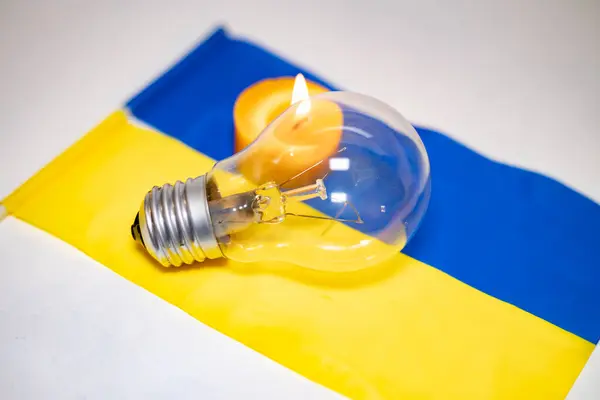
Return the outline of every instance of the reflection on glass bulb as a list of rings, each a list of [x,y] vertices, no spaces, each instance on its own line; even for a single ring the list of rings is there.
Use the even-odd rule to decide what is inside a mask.
[[[146,197],[132,229],[134,237],[143,244],[150,254],[166,266],[222,257],[242,262],[251,262],[271,260],[288,262],[314,269],[332,271],[344,271],[367,267],[384,261],[402,249],[417,229],[427,207],[430,193],[430,169],[426,151],[416,131],[398,112],[371,97],[349,92],[328,92],[296,103],[273,121],[249,147],[229,158],[215,164],[210,172],[198,178],[153,189]]]

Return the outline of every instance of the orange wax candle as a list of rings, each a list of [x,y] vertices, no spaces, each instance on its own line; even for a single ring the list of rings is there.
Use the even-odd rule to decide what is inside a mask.
[[[260,141],[252,146],[244,157],[240,167],[243,174],[258,184],[273,181],[280,183],[326,159],[336,151],[340,140],[343,117],[340,107],[332,101],[324,99],[303,99],[303,104],[298,105],[295,112],[285,113]],[[329,90],[313,82],[304,82],[304,79],[296,79],[296,89],[294,78],[286,77],[261,81],[247,88],[238,98],[234,107],[235,139],[236,152],[241,151],[258,137],[272,121],[283,113],[291,104],[293,91],[298,89],[297,85],[305,85],[309,97]],[[323,168],[315,168],[309,173],[305,173],[302,178],[303,182],[316,179],[318,174],[322,174]]]

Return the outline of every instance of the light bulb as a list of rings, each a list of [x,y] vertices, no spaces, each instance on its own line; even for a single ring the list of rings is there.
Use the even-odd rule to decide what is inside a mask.
[[[295,103],[270,123],[254,142],[241,152],[215,164],[210,172],[186,181],[154,188],[146,195],[132,228],[133,237],[143,245],[149,254],[165,266],[174,266],[223,257],[240,262],[280,261],[324,271],[348,271],[380,263],[400,251],[415,233],[426,211],[430,194],[430,168],[427,153],[416,131],[406,119],[391,107],[371,97],[351,92],[328,92]]]

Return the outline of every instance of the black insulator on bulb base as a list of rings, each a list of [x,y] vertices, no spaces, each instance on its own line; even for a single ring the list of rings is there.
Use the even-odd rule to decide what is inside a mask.
[[[145,247],[144,241],[141,233],[139,221],[139,211],[136,215],[135,219],[131,227],[131,233],[134,240],[140,243]]]

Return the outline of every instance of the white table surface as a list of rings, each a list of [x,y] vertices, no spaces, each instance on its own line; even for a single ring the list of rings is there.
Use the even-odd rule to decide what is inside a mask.
[[[492,158],[545,173],[600,203],[600,1],[407,1],[251,1],[104,1],[32,0],[28,1],[0,1],[0,197],[4,197],[148,83],[219,23],[227,23],[232,31],[251,38],[341,86],[368,93],[392,104],[413,122],[438,129]],[[19,221],[7,217],[0,225],[0,395],[2,399],[143,398],[337,398],[334,394],[207,327],[172,306],[122,278],[62,242]],[[600,352],[591,359],[570,395],[571,399],[600,398]]]

